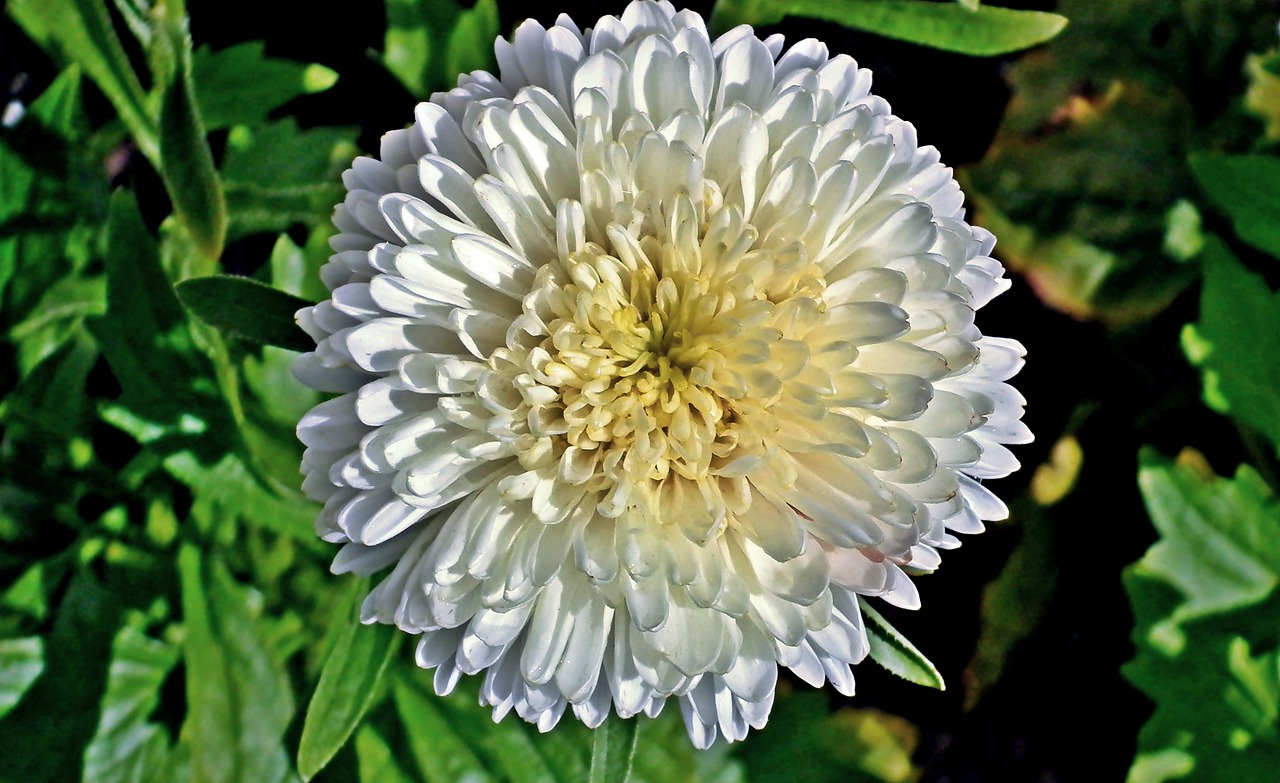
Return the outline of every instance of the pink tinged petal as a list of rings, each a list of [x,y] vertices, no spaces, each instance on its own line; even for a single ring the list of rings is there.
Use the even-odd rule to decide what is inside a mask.
[[[880,595],[889,583],[889,577],[883,556],[873,549],[863,550],[837,547],[826,550],[832,583],[861,594],[870,595]],[[875,555],[874,559],[866,553],[870,552]]]
[[[792,455],[798,467],[797,483],[788,503],[805,516],[810,531],[821,538],[839,546],[854,547],[875,545],[883,539],[874,514],[887,510],[889,500],[878,481],[863,469],[844,458],[814,453]]]

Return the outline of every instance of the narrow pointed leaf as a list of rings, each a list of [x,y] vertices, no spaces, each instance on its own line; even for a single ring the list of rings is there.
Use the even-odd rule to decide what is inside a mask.
[[[870,645],[870,657],[887,670],[914,683],[941,690],[945,689],[943,678],[934,665],[908,640],[864,601],[860,601]]]
[[[355,739],[360,783],[411,783],[412,779],[398,767],[392,749],[370,724],[365,724],[357,731]]]
[[[433,700],[406,682],[397,682],[394,687],[394,701],[409,738],[409,749],[427,783],[452,783],[464,780],[470,783],[491,783],[496,780],[457,733],[450,721]]]
[[[297,760],[299,773],[304,781],[308,781],[324,768],[351,736],[381,691],[382,678],[402,636],[393,626],[379,624],[363,625],[359,619],[359,601],[351,600],[347,611],[339,613],[335,620],[341,627],[330,651],[306,714]],[[353,582],[355,596],[367,593],[367,580]]]
[[[160,112],[160,168],[176,212],[202,252],[211,260],[220,257],[227,230],[228,217],[221,181],[215,166],[194,92],[191,61],[191,39],[184,20],[167,20],[161,29],[176,59],[174,75],[163,91]]]
[[[940,3],[923,0],[760,0],[756,2],[726,2],[712,19],[720,29],[740,23],[757,25],[775,23],[787,16],[798,16],[834,22],[850,28],[933,48],[976,56],[995,56],[1018,51],[1049,41],[1065,28],[1068,19],[1053,13],[1016,10],[985,5],[971,9],[957,3]]]
[[[297,351],[313,349],[314,343],[295,323],[294,312],[311,304],[307,301],[248,278],[229,276],[211,276],[182,281],[175,288],[182,303],[203,322],[223,332],[251,342],[270,345]]]
[[[195,547],[187,544],[179,553],[183,617],[187,632],[184,645],[188,714],[181,736],[190,750],[191,778],[195,783],[283,783],[293,776],[282,739],[294,712],[290,683],[282,665],[271,656],[259,625],[255,599],[247,589],[237,584],[220,564],[207,561]]]

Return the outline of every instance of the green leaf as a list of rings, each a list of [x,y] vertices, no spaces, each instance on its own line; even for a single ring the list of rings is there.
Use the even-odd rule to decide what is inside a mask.
[[[371,725],[365,724],[357,731],[355,740],[359,763],[358,767],[360,783],[412,783],[412,779],[403,772],[396,764],[393,752],[386,742]]]
[[[348,592],[355,597],[346,611],[338,613],[334,621],[339,629],[335,643],[330,650],[306,714],[297,760],[299,775],[307,782],[324,768],[357,728],[380,692],[383,675],[397,648],[402,635],[395,627],[381,624],[362,625],[359,615],[360,598],[368,592],[368,580],[353,580]]]
[[[1183,345],[1189,359],[1202,370],[1205,398],[1210,407],[1263,434],[1280,450],[1280,346],[1275,341],[1259,340],[1259,336],[1272,334],[1280,320],[1280,293],[1271,293],[1264,278],[1247,270],[1230,252],[1219,238],[1209,235],[1201,257],[1204,272],[1199,321],[1183,333]]]
[[[19,701],[44,670],[43,647],[43,640],[37,636],[24,638],[0,640],[0,718],[8,713]]]
[[[241,447],[236,422],[209,361],[196,348],[182,308],[164,272],[154,240],[146,230],[132,195],[120,190],[112,198],[107,234],[107,313],[89,322],[89,327],[123,390],[118,402],[104,407],[104,413],[142,442],[151,444],[164,455],[188,451],[209,465]]]
[[[88,135],[88,122],[81,102],[81,69],[74,64],[63,71],[33,103],[19,124],[0,133],[0,243],[0,328],[7,328],[25,319],[50,327],[21,338],[21,369],[28,372],[39,357],[66,335],[67,320],[55,324],[40,317],[55,286],[74,286],[89,262],[90,244],[97,238],[90,227],[105,217],[106,183],[101,175],[102,159]]]
[[[635,719],[623,720],[611,712],[604,721],[593,733],[592,753],[588,783],[626,783],[630,778],[636,752],[639,721]]]
[[[430,676],[417,671],[396,681],[395,702],[414,758],[427,783],[451,783],[458,780],[522,783],[580,783],[591,779],[593,733],[575,720],[562,720],[553,731],[544,733],[512,715],[495,724],[489,708],[477,704],[481,677],[465,677],[448,699],[429,695]],[[632,719],[638,738],[629,779],[634,783],[692,783],[697,767],[677,710],[670,710],[654,721],[643,717]],[[721,757],[714,756],[706,762],[706,780],[735,780],[724,773],[728,767]],[[629,743],[625,728],[621,736],[613,735],[614,747]],[[620,769],[616,766],[596,767],[603,773]]]
[[[239,457],[230,453],[211,466],[205,466],[188,450],[165,457],[164,468],[194,491],[199,501],[215,508],[220,519],[237,518],[251,525],[283,534],[317,552],[326,551],[326,546],[315,536],[314,525],[319,506],[301,495],[295,488],[285,493],[281,488],[264,486]]]
[[[971,9],[955,3],[939,3],[922,0],[740,0],[733,2],[720,1],[713,15],[713,26],[720,31],[741,23],[760,25],[776,23],[786,16],[800,16],[838,23],[847,27],[934,48],[977,56],[996,56],[1022,50],[1048,41],[1060,33],[1067,24],[1067,18],[1051,13],[1015,10],[984,5]]]
[[[31,565],[0,594],[0,606],[26,616],[38,622],[42,622],[48,617],[53,594],[59,592],[68,575],[71,557],[69,551],[37,562]]]
[[[458,75],[479,69],[493,70],[493,43],[499,32],[498,8],[495,0],[478,0],[472,8],[466,8],[450,0],[385,0],[388,24],[384,42],[383,65],[416,96],[425,97],[433,91],[454,87]]]
[[[1017,507],[1013,516],[1019,521],[1021,538],[998,576],[983,589],[981,604],[981,629],[975,650],[964,674],[965,710],[971,710],[986,690],[999,678],[1014,647],[1037,628],[1054,593],[1059,567],[1054,555],[1055,527],[1053,518],[1028,502]]]
[[[1256,610],[1231,612],[1187,624],[1185,643],[1177,652],[1167,649],[1156,626],[1163,625],[1170,604],[1177,604],[1165,582],[1143,575],[1139,568],[1126,572],[1124,581],[1135,616],[1134,642],[1138,654],[1122,668],[1122,673],[1155,703],[1155,710],[1138,735],[1137,756],[1128,780],[1140,781],[1139,774],[1169,773],[1169,777],[1153,776],[1145,780],[1187,779],[1200,783],[1237,783],[1242,780],[1269,780],[1280,761],[1280,748],[1276,728],[1280,707],[1280,658],[1274,646],[1274,619],[1280,607],[1274,600]]]
[[[870,647],[869,656],[887,670],[914,683],[941,690],[945,689],[943,678],[931,662],[864,600],[859,598],[865,622]]]
[[[176,59],[174,76],[162,91],[160,109],[160,169],[175,211],[204,255],[212,259],[220,257],[227,232],[228,216],[221,181],[215,166],[194,92],[191,59],[191,40],[186,19],[166,18],[157,31],[157,35],[164,35]]]
[[[1215,477],[1201,456],[1188,451],[1173,464],[1144,449],[1138,478],[1143,498],[1160,538],[1124,575],[1135,621],[1133,640],[1138,654],[1122,668],[1123,674],[1155,702],[1155,711],[1141,730],[1130,781],[1182,778],[1213,783],[1267,778],[1280,762],[1280,652],[1276,646],[1276,618],[1280,610],[1280,548],[1274,533],[1280,526],[1280,503],[1252,469],[1242,465],[1232,479]]]
[[[238,125],[254,125],[263,123],[270,112],[300,95],[325,91],[337,81],[337,73],[318,64],[307,64],[266,56],[264,41],[248,41],[214,52],[204,45],[193,53],[193,79],[206,129],[210,131]]]
[[[154,163],[159,160],[159,143],[156,124],[146,105],[146,95],[112,26],[106,4],[98,0],[11,0],[6,9],[31,37],[40,42],[55,42],[66,57],[80,65],[109,99],[132,134],[143,154]]]
[[[455,783],[460,780],[469,783],[489,783],[496,780],[458,734],[452,723],[442,711],[436,699],[424,694],[411,684],[399,681],[394,684],[394,699],[409,740],[409,748],[424,779],[429,783]]]
[[[780,696],[774,706],[768,724],[760,731],[751,733],[743,742],[731,746],[731,753],[745,764],[751,783],[909,783],[919,778],[919,772],[910,761],[918,741],[916,728],[902,718],[875,710],[847,708],[832,710],[828,693],[804,690]]]
[[[197,783],[240,783],[247,781],[278,783],[293,777],[282,739],[295,711],[287,672],[271,655],[263,637],[256,600],[249,590],[235,583],[219,562],[205,559],[193,545],[183,545],[178,560],[181,579],[183,616],[186,629],[184,653],[189,711],[182,732],[182,740],[189,747],[192,779]]]
[[[52,355],[44,360],[5,397],[0,412],[0,419],[10,424],[18,421],[40,435],[66,440],[83,424],[86,411],[86,385],[89,374],[98,357],[98,351],[92,340],[82,330],[78,331]]]
[[[1136,565],[1141,574],[1159,579],[1180,591],[1185,599],[1159,629],[1175,647],[1179,625],[1189,620],[1255,604],[1269,596],[1280,581],[1280,540],[1274,533],[1280,526],[1280,505],[1255,470],[1241,465],[1233,481],[1207,477],[1188,464],[1172,465],[1149,451],[1143,451],[1138,481],[1148,512],[1161,537]]]
[[[357,152],[353,142],[355,134],[351,129],[327,127],[299,130],[295,121],[291,118],[259,127],[238,126],[229,134],[223,174],[232,223],[231,236],[268,231],[283,231],[298,223],[313,225],[327,221],[335,204],[341,201],[345,193],[340,176]]]
[[[60,783],[81,778],[82,750],[94,735],[99,718],[99,702],[106,685],[113,636],[120,624],[123,594],[118,585],[101,583],[88,569],[79,569],[63,593],[50,631],[44,642],[44,671],[20,702],[0,719],[0,780],[27,783]]]
[[[49,286],[45,294],[26,319],[14,326],[9,337],[17,344],[19,352],[18,362],[19,370],[24,376],[79,333],[85,318],[105,313],[105,280],[102,276],[84,277],[68,274]]]
[[[212,276],[185,280],[174,286],[179,299],[199,319],[225,333],[254,343],[272,345],[297,351],[307,351],[314,348],[314,342],[295,322],[294,313],[312,303],[249,278],[230,276]]]
[[[170,743],[167,731],[148,719],[160,700],[160,689],[179,658],[179,649],[174,645],[147,636],[135,627],[127,625],[115,635],[106,689],[101,702],[101,714],[95,735],[85,751],[83,783],[153,783],[172,778],[170,774]]]
[[[1190,167],[1197,181],[1217,207],[1227,214],[1240,238],[1251,245],[1280,259],[1280,158],[1263,155],[1240,155],[1202,154],[1190,156]]]

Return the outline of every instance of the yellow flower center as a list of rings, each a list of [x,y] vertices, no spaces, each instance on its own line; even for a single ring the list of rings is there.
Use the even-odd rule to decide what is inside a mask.
[[[732,459],[767,452],[772,407],[783,392],[783,382],[804,368],[809,356],[807,345],[787,336],[796,323],[810,324],[821,310],[822,275],[795,242],[780,250],[758,247],[758,234],[735,209],[718,209],[704,221],[687,196],[679,196],[660,221],[641,221],[632,232],[615,223],[606,228],[608,246],[589,240],[542,267],[526,306],[545,326],[545,338],[527,355],[528,376],[544,390],[538,394],[563,419],[556,436],[565,478],[606,492],[623,483],[631,504],[646,505],[637,488],[648,485],[654,498],[666,480],[704,482]]]

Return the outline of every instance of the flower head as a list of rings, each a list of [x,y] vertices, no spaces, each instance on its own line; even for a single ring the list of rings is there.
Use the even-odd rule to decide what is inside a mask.
[[[511,709],[546,731],[569,709],[591,727],[609,713],[654,715],[675,697],[695,745],[739,738],[768,719],[779,665],[810,683],[853,693],[852,665],[868,654],[860,596],[915,608],[919,597],[905,568],[932,571],[943,550],[1007,510],[979,480],[1009,474],[1018,464],[1003,444],[1028,441],[1020,395],[1004,382],[1021,366],[1021,345],[979,334],[974,312],[1007,286],[987,232],[964,223],[961,194],[949,168],[870,89],[870,73],[811,39],[788,48],[743,26],[711,40],[699,15],[643,0],[583,31],[565,16],[549,29],[528,21],[495,47],[501,76],[476,71],[417,107],[414,126],[385,135],[378,158],[358,158],[344,178],[349,194],[335,214],[334,256],[321,272],[332,298],[298,314],[318,346],[295,365],[305,384],[341,395],[316,407],[299,423],[306,491],[324,504],[318,533],[342,546],[332,570],[368,574],[395,565],[364,602],[364,618],[420,635],[416,657],[444,694],[465,674],[484,674],[482,698],[499,718]]]

